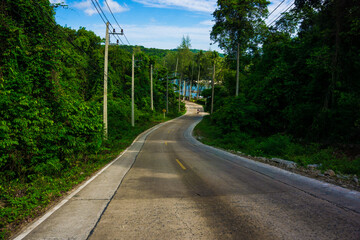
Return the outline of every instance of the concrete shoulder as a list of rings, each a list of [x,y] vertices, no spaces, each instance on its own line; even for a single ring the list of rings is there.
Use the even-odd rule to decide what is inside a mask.
[[[184,136],[189,142],[202,150],[215,155],[221,158],[225,161],[229,161],[247,168],[281,182],[313,196],[327,201],[339,207],[353,211],[360,214],[360,192],[348,189],[307,177],[294,173],[269,165],[239,156],[204,144],[195,139],[192,134],[194,127],[202,120],[200,119],[195,122],[185,131]]]

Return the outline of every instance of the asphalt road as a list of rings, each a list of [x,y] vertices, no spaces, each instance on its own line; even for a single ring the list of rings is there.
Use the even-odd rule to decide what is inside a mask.
[[[274,167],[244,159],[204,146],[189,136],[195,123],[202,118],[196,112],[197,105],[188,103],[188,114],[169,123],[159,126],[140,138],[127,152],[97,178],[73,197],[62,207],[26,235],[25,239],[195,239],[351,239],[360,239],[360,193],[344,189],[296,175]]]
[[[199,116],[194,113],[196,106],[188,105],[191,114],[162,127],[148,136],[144,145],[133,166],[126,176],[91,235],[90,239],[360,239],[360,215],[353,211],[339,207],[325,200],[320,199],[305,192],[232,162],[227,161],[192,144],[185,138],[184,133]]]

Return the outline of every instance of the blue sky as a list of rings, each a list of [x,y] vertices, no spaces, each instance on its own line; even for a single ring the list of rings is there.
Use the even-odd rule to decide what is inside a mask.
[[[149,48],[172,49],[180,45],[182,36],[189,36],[191,40],[192,48],[206,50],[213,50],[222,51],[215,45],[210,45],[210,33],[213,23],[213,19],[212,14],[216,7],[216,0],[106,0],[120,25],[124,30],[125,34],[131,45],[141,45]],[[91,0],[50,0],[51,3],[64,3],[68,5],[68,9],[60,8],[56,9],[56,20],[59,24],[76,29],[83,27],[94,32],[101,37],[105,37],[105,25],[93,5]],[[278,16],[279,12],[283,11],[290,5],[293,0],[285,0],[283,4],[266,20],[269,23]],[[98,0],[105,14],[114,27],[119,30],[116,23],[108,9],[105,0]],[[268,11],[270,12],[283,0],[272,0]],[[116,42],[113,37],[111,42]],[[125,39],[121,37],[125,43]]]

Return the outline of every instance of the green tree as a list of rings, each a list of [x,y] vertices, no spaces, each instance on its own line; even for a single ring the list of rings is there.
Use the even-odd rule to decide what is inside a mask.
[[[267,7],[270,2],[265,0],[256,0],[252,1],[238,0],[219,0],[217,3],[217,8],[214,12],[213,15],[215,19],[215,23],[210,34],[212,40],[219,44],[220,48],[228,52],[228,53],[235,52],[238,43],[242,52],[246,51],[250,48],[257,48],[259,41],[259,37],[263,30],[265,25],[263,20],[267,13],[268,12]]]

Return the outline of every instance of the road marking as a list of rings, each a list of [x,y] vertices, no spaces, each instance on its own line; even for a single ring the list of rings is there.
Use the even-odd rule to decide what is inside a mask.
[[[177,158],[176,160],[177,162],[183,170],[186,170],[186,168]]]
[[[130,148],[132,146],[137,142],[144,142],[144,140],[140,141],[138,140],[141,136],[143,134],[145,135],[150,133],[165,125],[173,122],[179,119],[184,118],[186,114],[185,114],[181,116],[165,122],[159,124],[145,131],[137,136],[130,146],[123,151],[120,155],[111,162],[109,163],[102,169],[91,178],[87,181],[83,183],[77,188],[75,188],[68,192],[74,191],[58,204],[56,205],[42,216],[42,217],[28,227],[13,240],[21,240],[24,238],[49,217],[57,210],[67,203],[70,199],[84,188],[90,183],[98,176],[108,168],[126,153]]]

